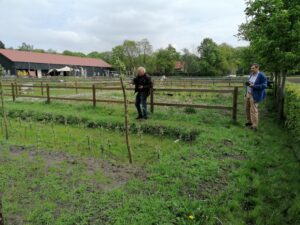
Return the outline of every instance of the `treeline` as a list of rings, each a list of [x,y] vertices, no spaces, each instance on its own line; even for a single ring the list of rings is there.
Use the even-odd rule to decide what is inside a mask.
[[[175,75],[198,76],[220,76],[234,74],[242,75],[247,74],[251,63],[255,61],[254,58],[255,55],[249,47],[233,47],[225,43],[219,45],[209,38],[205,38],[193,52],[186,48],[179,51],[171,45],[154,51],[152,45],[146,38],[139,41],[126,40],[120,45],[114,47],[111,51],[103,52],[94,51],[87,54],[80,52],[75,52],[68,50],[66,50],[60,53],[52,49],[47,50],[34,48],[34,46],[29,44],[23,43],[16,50],[68,55],[72,56],[98,58],[104,60],[112,65],[117,71],[124,73],[131,73],[135,71],[138,66],[143,66],[147,68],[147,72],[154,75]],[[0,48],[5,48],[4,44],[0,41]],[[180,62],[178,67],[176,69],[176,63]]]

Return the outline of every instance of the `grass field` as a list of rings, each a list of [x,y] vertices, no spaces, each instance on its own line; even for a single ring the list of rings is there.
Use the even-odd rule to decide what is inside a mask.
[[[157,107],[149,120],[140,122],[134,119],[136,115],[134,108],[130,106],[129,117],[131,128],[131,140],[134,164],[128,165],[127,153],[123,131],[123,109],[121,105],[99,105],[94,109],[89,103],[75,104],[67,102],[55,102],[48,104],[37,101],[18,101],[14,103],[9,97],[6,102],[9,125],[9,141],[1,139],[0,164],[0,191],[3,203],[3,212],[6,224],[83,224],[209,224],[213,225],[232,224],[300,224],[300,164],[294,153],[299,150],[299,146],[288,132],[275,123],[275,116],[272,112],[273,107],[271,97],[260,106],[261,125],[258,133],[245,128],[241,93],[239,99],[238,123],[231,123],[231,112],[212,110],[194,110],[186,108]],[[188,96],[183,94],[173,97],[175,101],[185,101],[189,98],[196,102],[201,101],[211,104],[231,104],[231,100],[208,96]]]

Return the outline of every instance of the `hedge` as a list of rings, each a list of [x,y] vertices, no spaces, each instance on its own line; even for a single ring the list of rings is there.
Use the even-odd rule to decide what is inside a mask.
[[[285,98],[285,106],[284,110],[286,119],[286,124],[287,128],[291,131],[297,141],[300,142],[300,84],[293,84],[289,83],[286,85]]]
[[[110,121],[98,119],[99,120],[93,120],[89,118],[80,117],[68,115],[55,114],[51,113],[45,113],[33,111],[25,110],[19,110],[16,109],[12,110],[8,110],[8,116],[12,118],[18,118],[24,120],[32,119],[30,120],[35,121],[53,122],[59,124],[63,124],[76,125],[81,124],[89,128],[105,128],[111,130],[115,130],[124,131],[124,123],[119,121]],[[158,136],[163,136],[180,139],[184,141],[194,141],[200,133],[200,130],[191,128],[191,129],[180,127],[175,127],[160,125],[156,125],[144,124],[140,125],[136,123],[131,123],[129,130],[133,133],[138,133],[140,129],[144,133],[153,135]]]

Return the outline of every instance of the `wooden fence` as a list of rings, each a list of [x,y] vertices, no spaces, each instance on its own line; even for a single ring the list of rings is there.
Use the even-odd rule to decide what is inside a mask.
[[[221,89],[217,90],[213,89],[206,89],[168,88],[160,88],[152,87],[150,94],[150,111],[154,114],[154,107],[157,106],[185,107],[198,108],[209,109],[226,110],[230,110],[232,113],[232,120],[235,121],[237,120],[237,111],[238,91],[238,87],[234,87],[230,89]],[[5,94],[5,96],[11,96],[13,101],[20,97],[25,98],[34,98],[45,99],[49,104],[53,100],[79,101],[90,102],[92,103],[95,108],[97,103],[124,103],[124,101],[120,100],[97,99],[96,90],[118,91],[122,91],[122,87],[97,87],[94,83],[90,86],[72,86],[53,86],[48,84],[42,85],[22,85],[15,83],[11,83],[10,85],[6,84],[3,85],[6,91],[10,91],[10,94]],[[173,92],[202,93],[211,93],[232,94],[232,106],[216,105],[193,104],[175,103],[159,102],[155,102],[154,93],[158,92]],[[69,97],[51,96],[51,90],[56,90],[54,89],[73,90],[78,94],[78,90],[88,90],[91,94],[92,98],[79,98]],[[39,88],[41,95],[30,95],[22,93],[23,88]],[[133,101],[129,101],[130,105],[135,103]],[[134,90],[134,88],[127,88],[127,90]]]
[[[26,84],[30,83],[34,85],[41,85],[47,84],[66,87],[85,86],[94,84],[98,87],[109,86],[114,86],[121,87],[120,84],[119,79],[113,78],[105,78],[105,77],[97,79],[79,79],[81,78],[76,79],[66,78],[62,77],[61,79],[35,78],[21,78],[9,79],[7,78],[2,80],[3,84],[8,84],[12,83],[19,84]],[[179,79],[169,78],[165,80],[162,80],[158,77],[152,77],[153,82],[158,86],[166,87],[174,87],[193,88],[206,86],[229,87],[242,87],[244,82],[245,82],[245,78],[241,77],[237,78],[226,78],[222,77],[212,78],[183,78]],[[124,81],[130,82],[130,78],[126,78],[128,79]]]

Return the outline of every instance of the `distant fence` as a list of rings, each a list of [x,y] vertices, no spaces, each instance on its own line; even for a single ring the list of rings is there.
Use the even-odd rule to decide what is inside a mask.
[[[200,108],[206,109],[229,110],[232,112],[232,120],[235,121],[237,120],[237,111],[238,91],[238,87],[234,87],[230,89],[221,89],[217,90],[213,89],[179,88],[160,88],[152,87],[150,94],[150,109],[153,114],[154,112],[154,107],[157,106],[185,107]],[[10,96],[14,102],[18,97],[27,98],[32,98],[45,99],[49,104],[53,100],[78,101],[88,102],[92,102],[93,106],[95,107],[97,103],[125,103],[122,100],[98,99],[96,95],[96,90],[118,91],[122,91],[122,87],[97,87],[95,83],[90,86],[72,86],[55,86],[47,84],[43,85],[28,85],[13,83],[9,84],[3,84],[5,91],[9,91],[11,93],[4,96]],[[154,95],[155,92],[169,92],[206,93],[211,93],[232,94],[232,106],[216,105],[192,104],[188,104],[160,102],[155,102]],[[74,90],[76,94],[80,90],[88,90],[91,94],[93,98],[80,98],[68,97],[50,96],[53,89]],[[22,93],[22,90],[26,89],[31,89],[36,88],[40,89],[40,95],[30,95]],[[127,88],[127,90],[135,90],[132,88]],[[133,104],[134,102],[130,101],[127,103]]]
[[[46,84],[65,87],[77,87],[91,85],[95,84],[97,88],[98,87],[103,87],[107,86],[114,87],[121,87],[120,82],[118,78],[109,78],[105,77],[84,79],[79,77],[63,77],[59,78],[38,78],[40,79],[34,78],[3,78],[3,84],[8,84],[13,83],[17,85],[23,85],[28,83],[32,83],[34,85],[40,85],[42,86]],[[245,78],[227,78],[223,77],[209,78],[172,78],[162,79],[159,77],[152,77],[153,82],[156,86],[167,87],[172,87],[193,88],[209,86],[226,87],[243,87],[243,83],[245,82]],[[126,78],[125,81],[130,82],[130,78]]]

